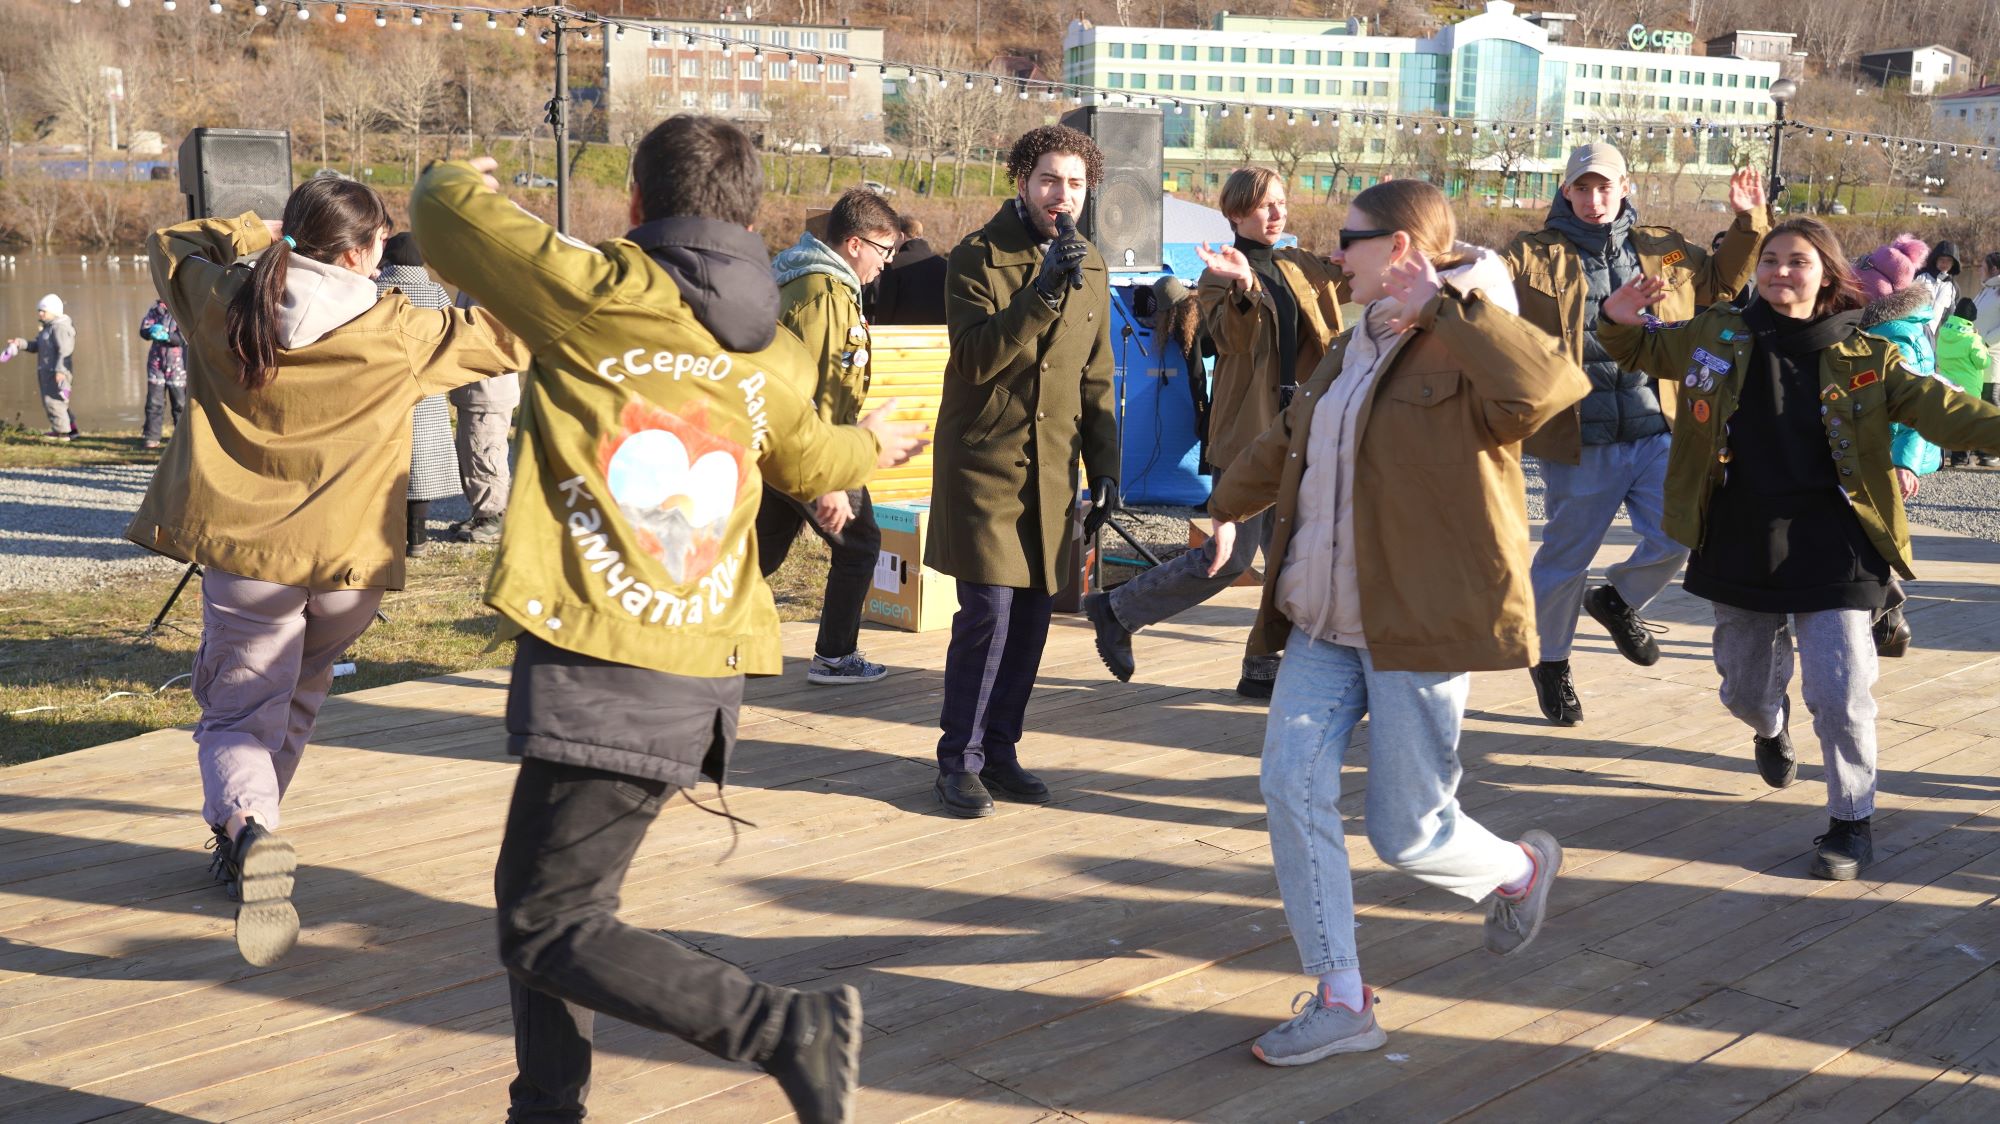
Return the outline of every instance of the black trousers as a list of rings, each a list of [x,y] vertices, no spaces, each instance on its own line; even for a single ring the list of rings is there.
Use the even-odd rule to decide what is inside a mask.
[[[808,506],[766,485],[756,521],[760,570],[766,579],[782,565],[801,527],[811,527],[829,546],[831,556],[815,653],[832,660],[857,651],[860,620],[880,550],[881,536],[866,488],[848,492],[854,516],[837,535],[820,528]]]
[[[501,958],[510,976],[518,1075],[510,1086],[509,1124],[580,1121],[592,1066],[593,1011],[679,1037],[723,1059],[762,1063],[778,1044],[793,992],[754,981],[734,965],[684,946],[656,932],[626,925],[617,918],[622,880],[649,827],[675,788],[663,782],[525,757],[517,779],[495,874]]]
[[[980,584],[960,580],[957,585],[960,610],[954,615],[944,674],[944,695],[940,724],[943,732],[937,747],[939,767],[944,772],[979,772],[986,762],[1015,763],[1027,705],[1039,668],[1051,622],[1052,595],[1044,590]]]
[[[157,441],[161,439],[170,414],[172,424],[177,430],[186,408],[187,389],[185,383],[178,385],[148,382],[145,402],[142,438],[147,441]]]

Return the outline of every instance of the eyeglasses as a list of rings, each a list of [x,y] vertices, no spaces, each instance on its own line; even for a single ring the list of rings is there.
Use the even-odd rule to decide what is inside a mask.
[[[892,245],[885,245],[874,241],[864,236],[856,235],[858,239],[876,250],[880,256],[884,265],[890,264],[896,253],[896,248]]]
[[[1347,251],[1355,242],[1390,236],[1396,232],[1389,230],[1351,230],[1343,228],[1338,231],[1339,246],[1342,251]]]

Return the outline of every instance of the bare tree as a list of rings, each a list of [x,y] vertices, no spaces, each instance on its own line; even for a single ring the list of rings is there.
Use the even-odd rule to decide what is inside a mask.
[[[54,240],[67,207],[66,193],[62,185],[48,176],[40,167],[31,165],[25,172],[7,178],[5,192],[11,204],[9,209],[34,249],[46,251]]]
[[[518,137],[523,170],[533,176],[536,167],[534,147],[535,139],[546,127],[546,103],[550,90],[531,71],[514,71],[489,84],[477,107],[493,134]]]
[[[105,131],[109,109],[105,70],[113,65],[113,56],[103,40],[93,36],[60,35],[49,38],[36,66],[36,100],[65,127],[84,140],[85,179],[93,179],[96,151]]]
[[[411,182],[415,181],[419,160],[423,128],[438,105],[445,83],[443,52],[433,37],[422,35],[402,35],[396,37],[392,46],[384,51],[380,68],[382,82],[380,108],[382,115],[400,129],[408,133],[408,169]]]
[[[359,177],[367,159],[366,150],[368,137],[382,113],[383,89],[376,67],[368,61],[345,54],[334,61],[321,75],[322,88],[325,93],[329,121],[337,121],[345,133],[350,176]]]
[[[1296,172],[1304,161],[1316,154],[1321,147],[1320,139],[1314,133],[1309,123],[1288,115],[1257,118],[1251,128],[1257,145],[1265,154],[1289,192],[1295,183]]]

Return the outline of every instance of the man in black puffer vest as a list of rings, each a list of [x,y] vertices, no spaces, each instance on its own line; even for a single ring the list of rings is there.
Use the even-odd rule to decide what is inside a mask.
[[[1523,450],[1536,458],[1546,487],[1547,523],[1531,568],[1541,660],[1531,671],[1542,711],[1551,722],[1568,727],[1583,720],[1568,661],[1580,607],[1607,629],[1623,656],[1644,666],[1657,662],[1660,653],[1640,612],[1677,574],[1688,552],[1661,530],[1672,404],[1648,375],[1620,369],[1596,339],[1600,305],[1619,286],[1641,274],[1665,279],[1669,291],[1654,311],[1664,320],[1685,320],[1702,306],[1729,299],[1751,279],[1758,246],[1768,225],[1760,179],[1746,168],[1732,176],[1728,197],[1737,217],[1713,255],[1671,229],[1638,225],[1623,156],[1609,144],[1592,143],[1573,150],[1544,229],[1519,235],[1503,254],[1514,274],[1521,317],[1559,338],[1592,379],[1592,392],[1578,407],[1559,416],[1524,443]],[[1606,583],[1585,589],[1590,566],[1622,504],[1640,541],[1629,557],[1607,568]]]

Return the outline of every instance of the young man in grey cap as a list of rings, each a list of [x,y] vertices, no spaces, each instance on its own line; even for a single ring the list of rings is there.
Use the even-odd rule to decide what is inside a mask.
[[[1574,149],[1543,229],[1518,235],[1503,255],[1514,274],[1521,317],[1561,339],[1592,380],[1591,394],[1525,442],[1524,451],[1538,458],[1546,488],[1547,522],[1531,570],[1541,648],[1538,665],[1531,669],[1542,713],[1555,725],[1576,725],[1583,717],[1568,660],[1580,606],[1607,629],[1623,656],[1640,665],[1653,665],[1660,653],[1640,612],[1674,578],[1688,552],[1661,530],[1670,430],[1671,389],[1659,390],[1647,375],[1621,370],[1595,339],[1601,302],[1624,283],[1642,274],[1666,279],[1669,290],[1653,312],[1666,321],[1686,320],[1700,307],[1732,297],[1752,277],[1758,245],[1768,225],[1762,180],[1748,168],[1734,172],[1727,193],[1736,218],[1714,254],[1669,228],[1638,225],[1625,160],[1611,144],[1591,143]],[[1608,567],[1606,583],[1585,589],[1588,570],[1622,504],[1640,541],[1628,557]]]

